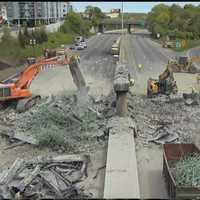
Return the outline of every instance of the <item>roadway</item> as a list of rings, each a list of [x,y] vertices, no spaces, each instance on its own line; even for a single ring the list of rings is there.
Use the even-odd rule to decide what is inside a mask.
[[[112,56],[110,53],[111,47],[114,39],[116,39],[119,35],[110,34],[102,35],[96,36],[91,37],[87,42],[88,48],[82,51],[79,51],[81,58],[81,62],[80,67],[83,73],[87,83],[90,87],[90,91],[92,94],[97,96],[102,94],[106,95],[109,93],[112,86],[112,80],[115,66],[112,60]],[[57,67],[43,71],[34,79],[31,85],[31,91],[42,96],[63,94],[63,93],[67,94],[77,90],[74,84],[68,67],[57,66]],[[98,177],[95,179],[90,177],[94,176],[95,170],[105,165],[106,153],[106,147],[101,150],[97,149],[97,150],[91,158],[93,164],[92,168],[94,168],[93,171],[88,168],[89,176],[86,182],[84,182],[84,188],[90,192],[94,194],[93,198],[103,198],[104,181],[105,173],[105,169],[100,170]],[[6,141],[1,139],[0,145],[0,149],[1,153],[0,154],[1,163],[8,166],[18,157],[22,156],[25,158],[29,156],[43,155],[52,151],[48,149],[37,150],[37,148],[33,148],[29,145],[20,146],[16,149],[12,149],[5,152],[2,150],[7,146]]]
[[[112,86],[112,79],[114,72],[115,65],[113,62],[112,56],[110,52],[113,41],[120,35],[109,34],[105,34],[107,35],[101,34],[103,35],[94,36],[90,38],[87,42],[87,48],[83,50],[79,50],[78,53],[80,54],[81,60],[80,67],[83,73],[86,80],[87,85],[90,87],[90,91],[93,95],[98,96],[102,93],[105,95],[109,93],[109,91]],[[73,82],[69,69],[65,67],[58,67],[53,69],[48,69],[40,73],[33,82],[31,86],[32,92],[44,96],[52,94],[59,94],[68,91],[72,91],[77,90]],[[51,87],[48,86],[51,85]]]
[[[149,33],[145,30],[141,30],[141,31],[134,32],[134,34],[130,35],[129,38],[129,49],[128,53],[129,61],[128,63],[130,72],[134,79],[135,79],[136,83],[135,87],[133,89],[134,92],[138,94],[142,94],[142,95],[146,94],[147,82],[148,78],[150,77],[154,78],[158,78],[159,74],[164,70],[169,59],[174,57],[178,54],[173,51],[169,49],[165,49],[159,44],[150,39]],[[140,72],[138,68],[139,63],[140,64],[144,65]]]
[[[167,63],[170,58],[181,55],[189,55],[190,56],[199,55],[199,48],[197,48],[188,52],[177,53],[169,49],[164,48],[159,44],[151,39],[149,33],[144,30],[136,30],[134,34],[128,35],[128,38],[126,42],[128,50],[128,65],[131,75],[135,80],[135,86],[131,88],[132,92],[139,95],[146,95],[147,85],[147,81],[150,77],[153,78],[158,79],[159,74],[163,72],[166,68]],[[162,175],[163,149],[156,145],[148,145],[145,148],[136,138],[136,143],[138,147],[137,152],[137,157],[139,178],[140,190],[141,194],[141,198],[162,199],[167,199],[168,197],[165,184]],[[180,73],[173,73],[178,86],[179,91],[191,91],[190,87],[194,86],[196,83],[193,74]],[[143,67],[140,71],[138,68],[138,64],[142,64]],[[139,121],[136,123],[140,123]]]

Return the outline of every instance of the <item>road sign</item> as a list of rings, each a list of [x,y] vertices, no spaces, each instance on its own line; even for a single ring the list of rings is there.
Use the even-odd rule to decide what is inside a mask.
[[[142,20],[141,19],[140,24],[143,28],[145,26],[145,22]]]
[[[176,48],[181,48],[181,42],[180,41],[176,41]]]
[[[183,40],[181,41],[181,45],[184,49],[185,48],[187,44],[186,41],[187,40]]]

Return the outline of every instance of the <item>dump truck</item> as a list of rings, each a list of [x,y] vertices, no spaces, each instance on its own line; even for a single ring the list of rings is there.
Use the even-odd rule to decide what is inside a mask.
[[[162,172],[165,181],[169,197],[170,200],[183,199],[196,199],[200,197],[200,186],[196,186],[180,185],[177,182],[176,178],[174,174],[175,167],[177,163],[178,162],[187,156],[192,154],[194,153],[198,155],[200,154],[200,150],[193,144],[164,144],[163,147],[164,152],[163,153],[163,174]],[[186,178],[187,174],[185,174]]]

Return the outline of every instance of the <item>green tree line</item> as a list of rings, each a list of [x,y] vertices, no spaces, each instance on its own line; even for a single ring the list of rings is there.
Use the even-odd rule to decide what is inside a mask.
[[[28,29],[27,26],[25,26],[23,32],[20,28],[18,35],[18,40],[21,47],[24,48],[29,45],[31,45],[30,40],[33,40],[34,39],[37,44],[41,44],[41,43],[49,41],[48,40],[48,36],[45,30],[45,27],[41,27],[37,28],[30,33],[29,31],[28,33]]]
[[[3,30],[3,35],[0,42],[0,59],[3,59],[11,65],[17,65],[24,61],[27,57],[38,56],[42,56],[44,48],[55,48],[63,44],[69,44],[73,42],[75,36],[79,35],[90,36],[90,31],[91,23],[88,19],[84,19],[80,14],[74,12],[70,12],[66,17],[64,23],[57,32],[52,33],[48,33],[45,31],[45,27],[40,26],[36,27],[34,31],[28,31],[27,25],[20,29],[17,38],[12,36],[11,31],[7,26]],[[34,46],[35,50],[34,52],[32,46],[30,43],[30,39],[35,39],[36,43],[37,44]]]
[[[196,6],[195,6],[191,4],[187,4],[183,7],[180,6],[176,4],[173,4],[170,6],[163,4],[159,4],[155,6],[154,6],[150,12],[148,13],[147,20],[149,27],[149,29],[155,37],[158,32],[163,37],[167,35],[172,35],[177,38],[184,39],[196,40],[200,39],[200,5]]]

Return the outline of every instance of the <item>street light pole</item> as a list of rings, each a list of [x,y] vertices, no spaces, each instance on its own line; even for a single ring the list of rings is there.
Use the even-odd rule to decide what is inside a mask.
[[[123,30],[124,26],[123,21],[123,0],[122,3],[122,33],[123,35]]]

